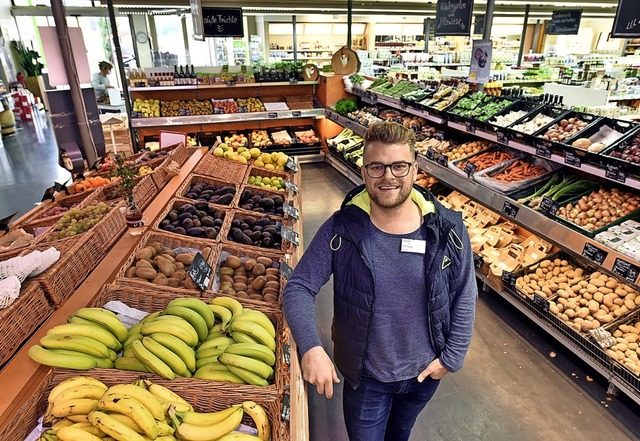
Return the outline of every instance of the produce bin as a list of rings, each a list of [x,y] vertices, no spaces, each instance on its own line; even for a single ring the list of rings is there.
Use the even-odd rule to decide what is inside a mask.
[[[474,181],[499,192],[508,195],[516,192],[528,186],[542,181],[546,179],[558,169],[562,166],[537,157],[526,156],[508,161],[503,163],[498,166],[489,168],[474,174]],[[524,176],[521,180],[517,174],[519,170],[526,170],[527,168],[532,171],[530,177]],[[508,176],[513,172],[513,177]],[[504,178],[498,179],[499,175]]]
[[[274,212],[269,214],[274,217],[283,218],[284,214],[282,208],[278,208],[278,206],[282,207],[282,204],[278,204],[277,199],[281,200],[283,204],[289,202],[288,191],[273,190],[258,186],[245,184],[240,189],[235,208],[245,211],[249,214],[261,216],[267,211],[259,204],[261,203],[253,204],[252,208],[246,205],[248,199],[250,199],[254,196],[259,195],[263,198],[271,198],[275,204],[272,208]],[[263,208],[262,211],[256,211],[256,208]]]
[[[217,179],[202,175],[197,175],[193,174],[188,176],[184,183],[180,186],[175,195],[178,197],[195,200],[199,199],[218,205],[232,207],[236,207],[240,192],[239,191],[239,184],[227,182]],[[188,196],[192,187],[201,183],[206,189],[206,186],[224,186],[233,187],[235,191],[232,195],[233,196],[228,203],[221,203],[216,200],[212,202],[210,199],[204,198],[193,198]],[[223,202],[226,202],[227,197]]]
[[[533,136],[536,142],[544,141],[552,146],[553,150],[559,153],[564,153],[568,140],[577,137],[581,137],[583,132],[584,132],[601,119],[601,117],[587,113],[571,111],[560,116],[551,124],[534,133]],[[557,128],[561,128],[564,123],[566,128],[576,124],[567,122],[573,118],[578,118],[587,125],[572,134],[570,131],[565,133],[566,138],[562,139],[553,139],[553,135],[549,135],[550,132]]]
[[[192,238],[211,246],[215,246],[228,231],[228,220],[230,216],[230,209],[227,207],[208,203],[202,208],[197,208],[193,201],[185,198],[173,198],[167,205],[161,214],[156,220],[152,226],[154,230],[179,238]],[[204,211],[209,216],[214,219],[214,226],[218,231],[214,238],[209,238],[205,237],[206,231],[200,236],[194,236],[173,231],[165,229],[163,222],[173,210],[178,211],[179,208],[188,204],[194,206],[195,210]],[[191,226],[184,226],[184,220],[179,220],[179,214],[174,221],[169,222],[177,222],[181,223],[173,228],[181,227],[187,230],[194,227],[193,222]],[[202,230],[211,226],[207,225],[200,227]],[[222,220],[221,225],[217,218]],[[197,234],[201,234],[199,230]]]
[[[601,163],[604,167],[608,163],[612,163],[620,166],[635,176],[640,177],[640,125],[635,130],[631,130],[624,137],[601,152]]]
[[[569,111],[563,108],[544,105],[534,110],[523,118],[515,122],[506,128],[510,135],[511,139],[531,145],[535,145],[535,140],[534,133],[544,130],[554,123],[556,119],[564,117]],[[544,125],[541,121],[547,121]],[[535,122],[540,120],[540,124]],[[527,130],[526,134],[524,130]]]
[[[612,146],[616,145],[629,134],[637,131],[639,126],[631,122],[603,117],[575,136],[564,142],[565,146],[565,150],[569,150],[586,161],[598,164],[603,164],[603,159],[600,153]],[[597,148],[591,149],[591,147],[581,148],[577,146],[572,146],[574,142],[586,142],[587,139],[594,144],[597,142],[601,142],[605,145],[597,150]]]
[[[468,157],[448,162],[448,168],[460,175],[467,176],[465,169],[466,163],[478,164],[471,174],[477,173],[497,167],[506,162],[519,158],[523,156],[522,152],[515,150],[509,148],[501,145],[496,146],[482,151]],[[485,161],[490,161],[486,163]]]
[[[226,228],[224,237],[222,239],[223,244],[241,245],[245,246],[249,249],[260,250],[265,250],[269,252],[280,254],[291,252],[293,247],[281,237],[280,233],[283,223],[286,227],[287,221],[274,216],[267,216],[241,210],[234,209],[230,216],[231,221],[225,225]],[[274,248],[271,246],[259,245],[255,245],[253,240],[251,244],[242,242],[243,239],[234,239],[232,236],[235,227],[235,221],[241,222],[248,216],[260,219],[264,217],[270,219],[270,225],[274,227],[276,231],[273,235],[273,244],[280,243],[280,247]]]
[[[614,376],[634,390],[640,389],[640,364],[632,362],[628,356],[621,360],[615,357],[613,349],[602,349],[612,361],[612,369]],[[616,345],[624,342],[619,340],[621,337],[616,338],[614,334],[619,330],[620,326],[629,326],[640,330],[640,309],[621,317],[610,323],[604,327],[616,340]],[[633,338],[632,333],[621,331],[624,336],[632,337],[628,340],[624,339],[628,344],[633,343]],[[638,356],[638,350],[626,349],[634,351]],[[624,349],[620,352],[626,352]]]
[[[520,100],[515,102],[511,105],[497,113],[490,119],[484,127],[494,131],[501,129],[505,129],[516,122],[525,118],[533,112],[537,110],[541,105],[539,102],[522,100]],[[519,117],[510,123],[503,125],[499,125],[497,119],[510,113],[511,112],[517,112],[519,111],[525,112]]]
[[[202,158],[194,170],[193,173],[219,179],[227,182],[241,184],[249,167],[248,164],[243,164],[239,162],[218,157],[211,154],[205,154]]]

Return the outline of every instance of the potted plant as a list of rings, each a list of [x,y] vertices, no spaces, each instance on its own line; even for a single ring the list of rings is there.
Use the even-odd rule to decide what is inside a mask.
[[[26,88],[30,91],[46,105],[45,94],[45,86],[42,77],[42,70],[44,66],[39,60],[41,58],[38,52],[31,48],[25,47],[23,43],[19,41],[11,41],[11,47],[14,52],[16,58],[26,75]]]
[[[133,196],[133,191],[137,183],[136,175],[138,171],[137,167],[134,163],[127,161],[125,154],[117,154],[115,157],[115,168],[112,173],[116,176],[120,178],[117,188],[123,192],[127,203],[127,208],[125,214],[126,221],[129,228],[134,228],[141,227],[143,215],[136,205]]]

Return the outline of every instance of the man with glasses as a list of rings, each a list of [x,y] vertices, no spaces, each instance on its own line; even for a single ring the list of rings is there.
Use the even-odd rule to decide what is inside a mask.
[[[316,330],[315,298],[321,287],[334,275],[334,315],[332,330],[335,363],[347,383],[343,389],[343,412],[350,441],[408,440],[417,416],[434,394],[441,378],[460,369],[469,347],[474,322],[477,291],[470,242],[460,214],[446,209],[426,190],[413,185],[417,172],[415,160],[415,136],[412,130],[391,121],[373,124],[365,133],[362,174],[364,184],[350,191],[340,208],[320,228],[297,265],[283,292],[284,311],[300,353],[303,378],[317,388],[318,393],[332,398],[334,383],[340,382],[332,361],[322,346]]]

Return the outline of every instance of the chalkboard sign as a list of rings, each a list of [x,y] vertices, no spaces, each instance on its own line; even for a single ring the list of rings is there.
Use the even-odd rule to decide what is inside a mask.
[[[295,173],[299,171],[298,164],[290,157],[289,157],[284,167],[294,172]]]
[[[283,397],[283,402],[282,406],[281,415],[282,420],[289,421],[290,421],[291,411],[290,399],[290,395],[286,392]]]
[[[211,279],[210,277],[213,269],[205,260],[200,252],[198,252],[188,270],[188,275],[199,288],[204,292],[208,287]]]
[[[284,181],[285,188],[292,191],[297,194],[299,191],[299,190],[298,186],[294,183],[286,179]]]
[[[623,277],[630,282],[634,283],[638,277],[640,273],[640,267],[624,260],[616,257],[612,270],[614,273],[619,275]]]
[[[581,168],[581,161],[580,157],[575,154],[574,152],[568,151],[565,154],[564,162],[567,164],[577,168]]]
[[[293,270],[286,262],[282,261],[280,264],[280,266],[279,270],[283,277],[288,280],[289,279],[291,275]]]
[[[540,157],[549,158],[551,158],[552,154],[550,149],[543,143],[541,143],[536,146],[536,155]]]
[[[435,139],[437,139],[439,141],[443,141],[445,138],[444,132],[440,131],[436,131],[435,135]]]
[[[426,157],[430,160],[435,160],[436,155],[436,151],[432,148],[428,148],[426,153]]]
[[[18,211],[17,211],[12,214],[2,219],[0,219],[0,230],[7,232],[9,231],[9,225],[13,220],[18,213]]]
[[[636,38],[640,37],[640,3],[636,0],[619,0],[619,2],[612,30],[611,37],[618,38]]]
[[[499,143],[504,145],[508,145],[509,139],[509,135],[505,132],[501,131],[497,131],[496,136],[498,144]]]
[[[471,22],[473,6],[473,0],[438,0],[436,7],[436,23],[435,36],[469,36],[471,32]]]
[[[514,218],[516,217],[519,211],[519,207],[508,201],[505,201],[503,205],[502,212],[507,216]]]
[[[609,253],[587,242],[584,246],[582,253],[582,256],[600,265],[602,265]]]
[[[626,183],[626,173],[622,170],[617,165],[607,164],[606,166],[605,177],[622,183]]]
[[[283,213],[297,220],[299,219],[299,210],[296,208],[288,204],[283,204]]]
[[[554,216],[557,212],[559,208],[559,204],[557,202],[552,199],[545,196],[544,196],[541,201],[540,206],[541,211],[545,212],[552,216]]]
[[[443,166],[443,167],[447,167],[448,165],[448,159],[446,155],[442,154],[440,154],[440,155],[437,159],[437,163]]]
[[[484,263],[484,259],[483,256],[474,252],[473,251],[473,255],[474,267],[477,269],[481,269]]]
[[[576,10],[559,10],[553,11],[552,18],[548,27],[547,34],[552,35],[574,35],[578,34],[581,18],[582,10],[578,9]]]
[[[46,189],[41,199],[41,203],[47,200],[49,200],[52,202],[56,201],[55,200],[55,185]]]
[[[468,133],[475,133],[476,131],[476,127],[474,122],[472,121],[466,121],[465,124],[465,128]]]
[[[549,301],[538,294],[534,293],[533,298],[533,302],[538,308],[544,312],[548,312],[549,310]]]
[[[291,361],[291,349],[290,345],[286,344],[284,344],[283,347],[283,352],[284,362],[288,365],[290,365]]]
[[[468,161],[464,168],[465,174],[466,172],[469,177],[475,173],[477,166],[469,161]]]
[[[516,280],[517,278],[515,274],[511,272],[503,270],[501,277],[501,280],[503,284],[503,287],[514,289],[515,288]]]
[[[299,244],[299,237],[298,233],[282,225],[281,228],[281,236],[285,239],[293,244],[293,245],[298,246]]]
[[[244,37],[242,8],[224,8],[202,7],[203,33],[205,37]]]
[[[484,33],[485,15],[486,14],[475,15],[473,34],[477,35],[481,35]]]

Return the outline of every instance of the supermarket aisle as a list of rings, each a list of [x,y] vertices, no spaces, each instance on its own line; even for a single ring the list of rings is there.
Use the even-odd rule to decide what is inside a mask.
[[[547,342],[537,343],[536,350],[503,318],[513,314],[518,322],[520,317],[507,309],[488,293],[482,293],[478,303],[475,333],[465,367],[458,373],[445,377],[435,397],[419,418],[412,434],[412,441],[504,441],[517,439],[522,441],[555,440],[600,440],[625,441],[639,438],[619,429],[620,424],[612,418],[604,406],[614,407],[617,398],[607,402],[603,387],[596,389],[599,399],[592,399],[583,392],[576,383],[585,376],[576,365],[564,359],[560,345],[552,342],[551,350],[558,352],[557,359],[569,366],[558,366],[542,355],[548,353]],[[330,167],[319,164],[304,164],[302,170],[304,235],[305,243],[309,243],[318,227],[340,204],[344,196],[352,187],[351,183]],[[347,440],[342,417],[342,384],[331,400],[317,394],[314,387],[309,387],[310,441],[340,441]],[[332,290],[328,283],[319,294],[316,308],[318,316],[320,337],[326,348],[331,348]],[[624,407],[620,413],[627,422],[626,426],[639,433],[638,406]],[[529,333],[537,334],[538,330],[530,327]]]

